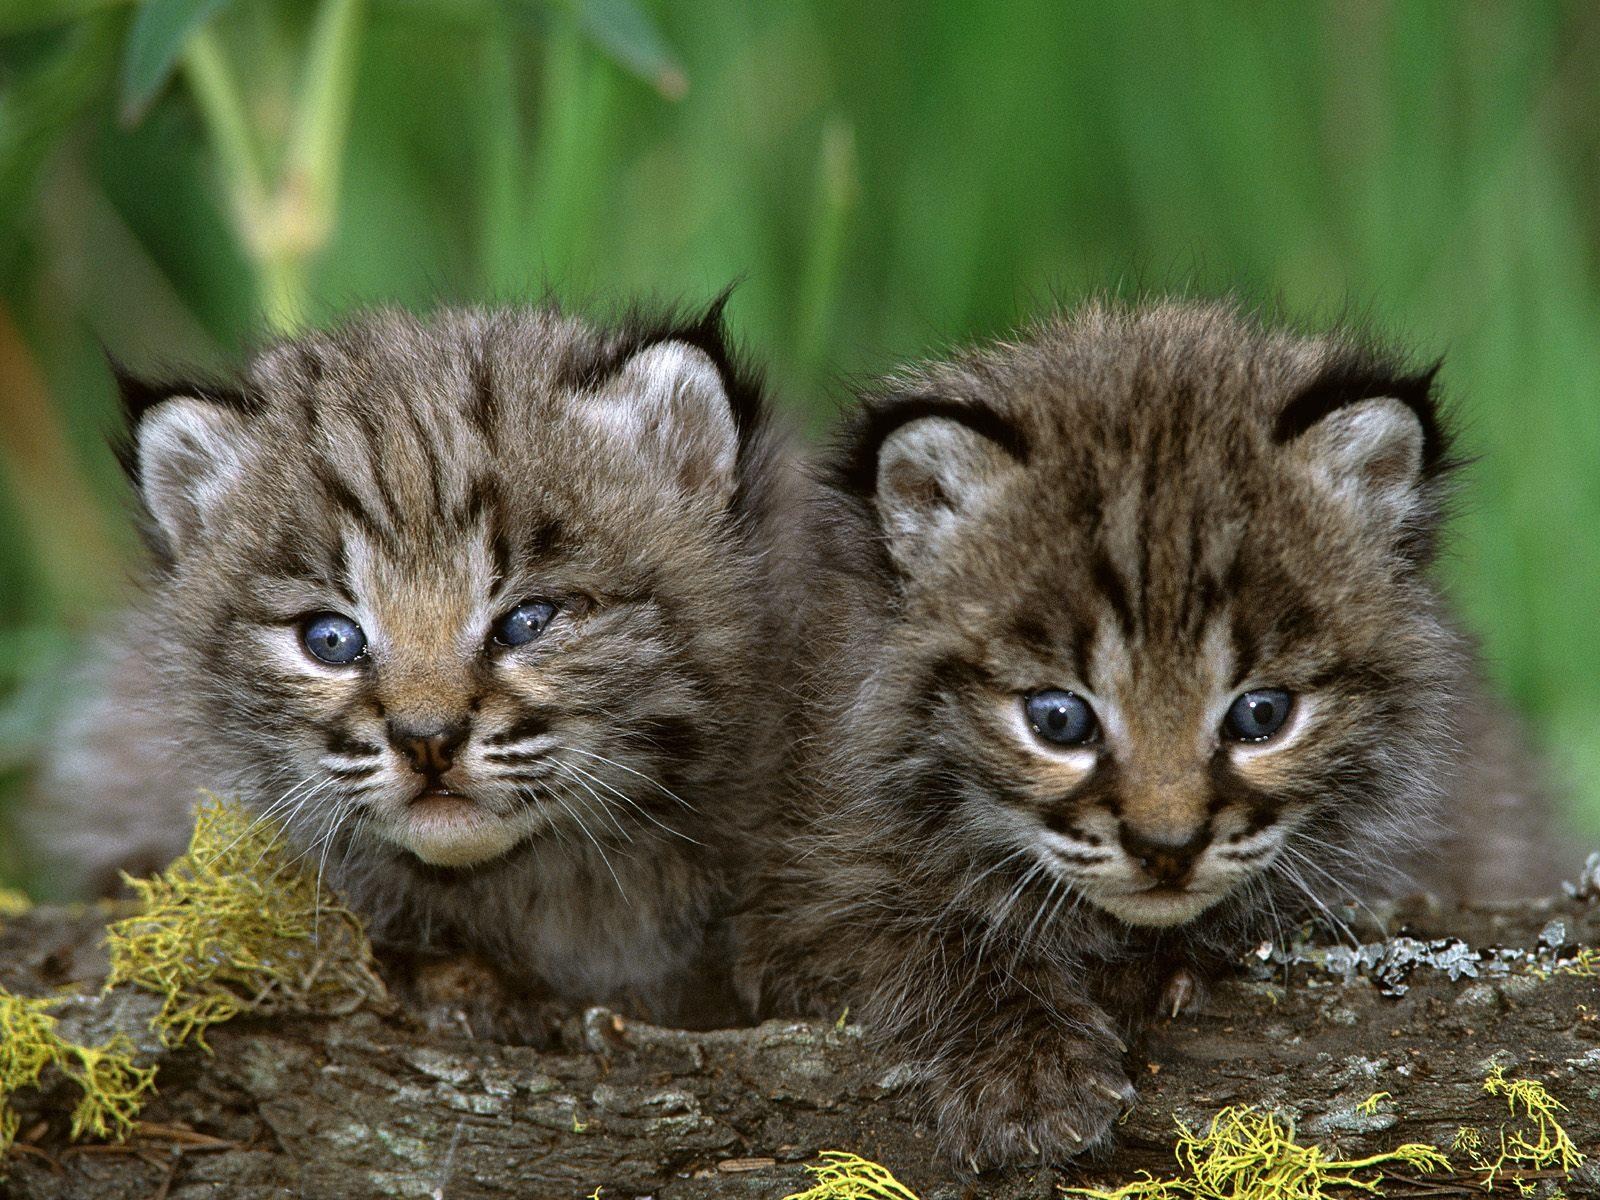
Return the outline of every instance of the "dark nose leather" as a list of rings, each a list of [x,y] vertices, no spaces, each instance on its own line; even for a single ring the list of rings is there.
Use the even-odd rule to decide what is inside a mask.
[[[1181,886],[1190,879],[1195,861],[1211,840],[1210,830],[1203,828],[1186,840],[1181,842],[1150,838],[1124,826],[1120,834],[1121,843],[1128,854],[1136,860],[1147,875],[1160,884],[1168,886]]]
[[[390,720],[386,729],[391,745],[407,759],[413,770],[431,778],[436,778],[452,766],[457,751],[466,740],[469,727],[464,723],[415,726]]]

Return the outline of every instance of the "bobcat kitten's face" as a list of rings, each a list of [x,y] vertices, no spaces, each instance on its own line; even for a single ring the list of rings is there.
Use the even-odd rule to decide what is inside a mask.
[[[755,552],[741,531],[742,473],[758,419],[701,344],[707,328],[603,333],[552,312],[457,312],[427,320],[386,313],[274,347],[255,360],[237,394],[160,390],[136,398],[135,467],[161,568],[153,599],[165,636],[166,695],[185,698],[175,714],[219,791],[232,788],[281,818],[313,852],[368,850],[440,867],[474,867],[544,834],[577,846],[668,829],[681,833],[693,818],[685,801],[709,778],[732,775],[718,748],[733,736],[757,622],[748,593]]]
[[[1222,309],[1169,305],[1132,313],[1094,309],[1044,325],[1022,341],[905,374],[867,405],[843,482],[875,512],[901,599],[890,642],[851,714],[866,754],[889,747],[895,804],[997,919],[1042,929],[1087,905],[1134,927],[1176,926],[1208,913],[1303,905],[1424,833],[1460,658],[1424,572],[1439,519],[1446,458],[1425,375],[1412,375],[1341,342],[1264,332]]]

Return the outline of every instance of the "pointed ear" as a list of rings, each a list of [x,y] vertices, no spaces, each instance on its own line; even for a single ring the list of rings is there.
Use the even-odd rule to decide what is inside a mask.
[[[134,426],[134,472],[137,487],[168,555],[176,559],[191,549],[215,519],[217,508],[239,483],[249,436],[245,416],[231,408],[199,397],[179,395],[166,398],[147,407]]]
[[[1440,362],[1413,373],[1373,352],[1349,347],[1335,353],[1279,414],[1274,435],[1301,463],[1317,484],[1375,530],[1394,539],[1402,552],[1421,561],[1431,558],[1442,511],[1442,483],[1458,465],[1451,452],[1449,432],[1434,389]]]
[[[1342,502],[1375,525],[1390,530],[1400,530],[1415,515],[1429,507],[1424,491],[1425,429],[1415,410],[1396,397],[1379,396],[1348,404],[1317,421],[1297,440],[1296,448],[1316,480]]]
[[[891,556],[904,573],[914,574],[936,558],[959,525],[987,503],[996,491],[1021,468],[1026,455],[1017,432],[988,410],[941,404],[934,415],[921,416],[894,427],[882,440],[877,453],[873,500],[886,536]]]
[[[714,360],[702,350],[682,341],[670,340],[648,346],[631,357],[593,403],[592,413],[611,433],[635,447],[641,454],[689,492],[711,494],[721,505],[730,501],[736,489],[739,435],[726,385]]]

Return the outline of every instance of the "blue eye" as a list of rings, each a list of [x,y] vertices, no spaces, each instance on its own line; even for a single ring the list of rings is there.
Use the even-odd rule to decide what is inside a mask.
[[[542,633],[556,614],[556,605],[539,599],[522,603],[501,617],[493,627],[492,636],[495,643],[508,647],[522,646],[532,641]]]
[[[1092,707],[1082,697],[1067,691],[1051,689],[1028,695],[1024,700],[1025,713],[1034,732],[1044,741],[1061,746],[1079,746],[1087,744],[1093,740],[1100,728]]]
[[[348,665],[363,657],[366,651],[367,640],[360,626],[348,617],[333,613],[324,613],[311,616],[302,627],[302,640],[308,651],[320,661],[333,665]]]
[[[1270,688],[1249,691],[1238,696],[1231,705],[1223,721],[1223,735],[1233,741],[1258,742],[1268,739],[1283,727],[1292,709],[1292,699],[1290,693],[1282,689]]]

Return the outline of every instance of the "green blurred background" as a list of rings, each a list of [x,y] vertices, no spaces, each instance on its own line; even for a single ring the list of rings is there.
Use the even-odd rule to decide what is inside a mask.
[[[137,365],[225,363],[265,331],[328,318],[365,302],[513,299],[553,292],[582,306],[634,292],[702,300],[739,278],[730,320],[750,349],[771,363],[786,404],[814,430],[826,427],[852,376],[1009,323],[1090,290],[1234,292],[1316,320],[1354,311],[1430,354],[1442,353],[1476,465],[1447,571],[1497,675],[1557,762],[1584,838],[1600,835],[1600,642],[1595,629],[1600,522],[1600,8],[1586,3],[1134,3],[640,0],[0,0],[0,809],[16,791],[65,692],[60,679],[89,631],[113,631],[134,558],[126,495],[104,441],[116,418],[101,346]],[[21,868],[0,846],[0,878]]]

